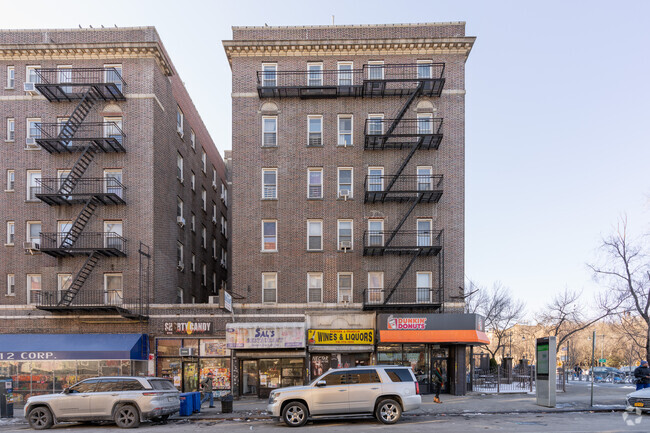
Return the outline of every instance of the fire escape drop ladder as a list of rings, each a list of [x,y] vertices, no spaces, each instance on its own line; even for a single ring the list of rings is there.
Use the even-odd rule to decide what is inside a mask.
[[[91,273],[99,259],[99,254],[95,251],[90,254],[76,275],[73,281],[68,289],[64,291],[62,296],[57,305],[60,306],[70,306],[77,294],[80,290]]]

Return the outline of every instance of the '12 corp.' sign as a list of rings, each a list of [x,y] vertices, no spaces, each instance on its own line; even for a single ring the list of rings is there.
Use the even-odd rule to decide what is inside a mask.
[[[387,325],[388,330],[426,330],[427,317],[406,317],[408,318],[400,317],[396,317],[392,316],[388,316]]]

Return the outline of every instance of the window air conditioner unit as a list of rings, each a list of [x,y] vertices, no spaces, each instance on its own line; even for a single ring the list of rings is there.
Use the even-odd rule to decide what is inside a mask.
[[[40,249],[40,244],[36,242],[23,242],[23,248],[31,252],[32,251],[39,251]]]
[[[35,86],[35,83],[29,82],[25,82],[23,88],[24,86],[24,91],[29,93],[33,95],[37,94],[38,91],[37,90]]]
[[[341,241],[339,244],[339,249],[345,250],[353,248],[352,247],[352,242],[350,241]]]
[[[212,218],[212,222],[215,226],[217,224],[217,220],[216,217],[214,217]]]
[[[221,266],[225,268],[226,268],[226,261],[222,259],[220,262]]]
[[[346,201],[350,194],[350,190],[346,189],[341,189],[339,193],[339,197],[344,198]]]
[[[223,201],[225,201],[225,193],[222,191],[220,195],[220,199]]]
[[[177,125],[177,132],[181,138],[183,138],[183,134],[184,135],[182,127],[181,127]]]
[[[177,216],[177,222],[180,227],[184,227],[185,225],[185,219],[181,216]]]
[[[344,303],[349,303],[351,302],[350,297],[349,295],[342,295],[341,302]]]
[[[29,148],[37,148],[39,147],[35,140],[36,140],[35,138],[31,137],[27,137],[26,140],[26,147]]]
[[[209,296],[208,299],[208,303],[211,304],[219,304],[219,296]]]
[[[179,261],[177,265],[177,269],[180,271],[183,271],[184,269],[184,263],[181,261]]]
[[[214,182],[213,180],[212,185],[213,190],[215,190],[216,192],[217,188],[217,184],[215,180]]]

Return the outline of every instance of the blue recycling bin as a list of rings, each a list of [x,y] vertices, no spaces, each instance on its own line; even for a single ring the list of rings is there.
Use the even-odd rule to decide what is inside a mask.
[[[179,416],[188,416],[192,415],[193,409],[193,398],[190,393],[180,393],[180,407]]]
[[[193,392],[193,412],[196,413],[200,413],[201,407],[201,393],[199,392]]]

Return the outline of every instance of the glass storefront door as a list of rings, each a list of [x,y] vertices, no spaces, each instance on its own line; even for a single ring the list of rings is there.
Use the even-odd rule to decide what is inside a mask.
[[[241,370],[241,391],[242,395],[248,396],[257,395],[258,391],[259,381],[259,377],[258,360],[243,360]]]
[[[183,392],[193,392],[198,391],[198,363],[194,361],[183,361]]]

